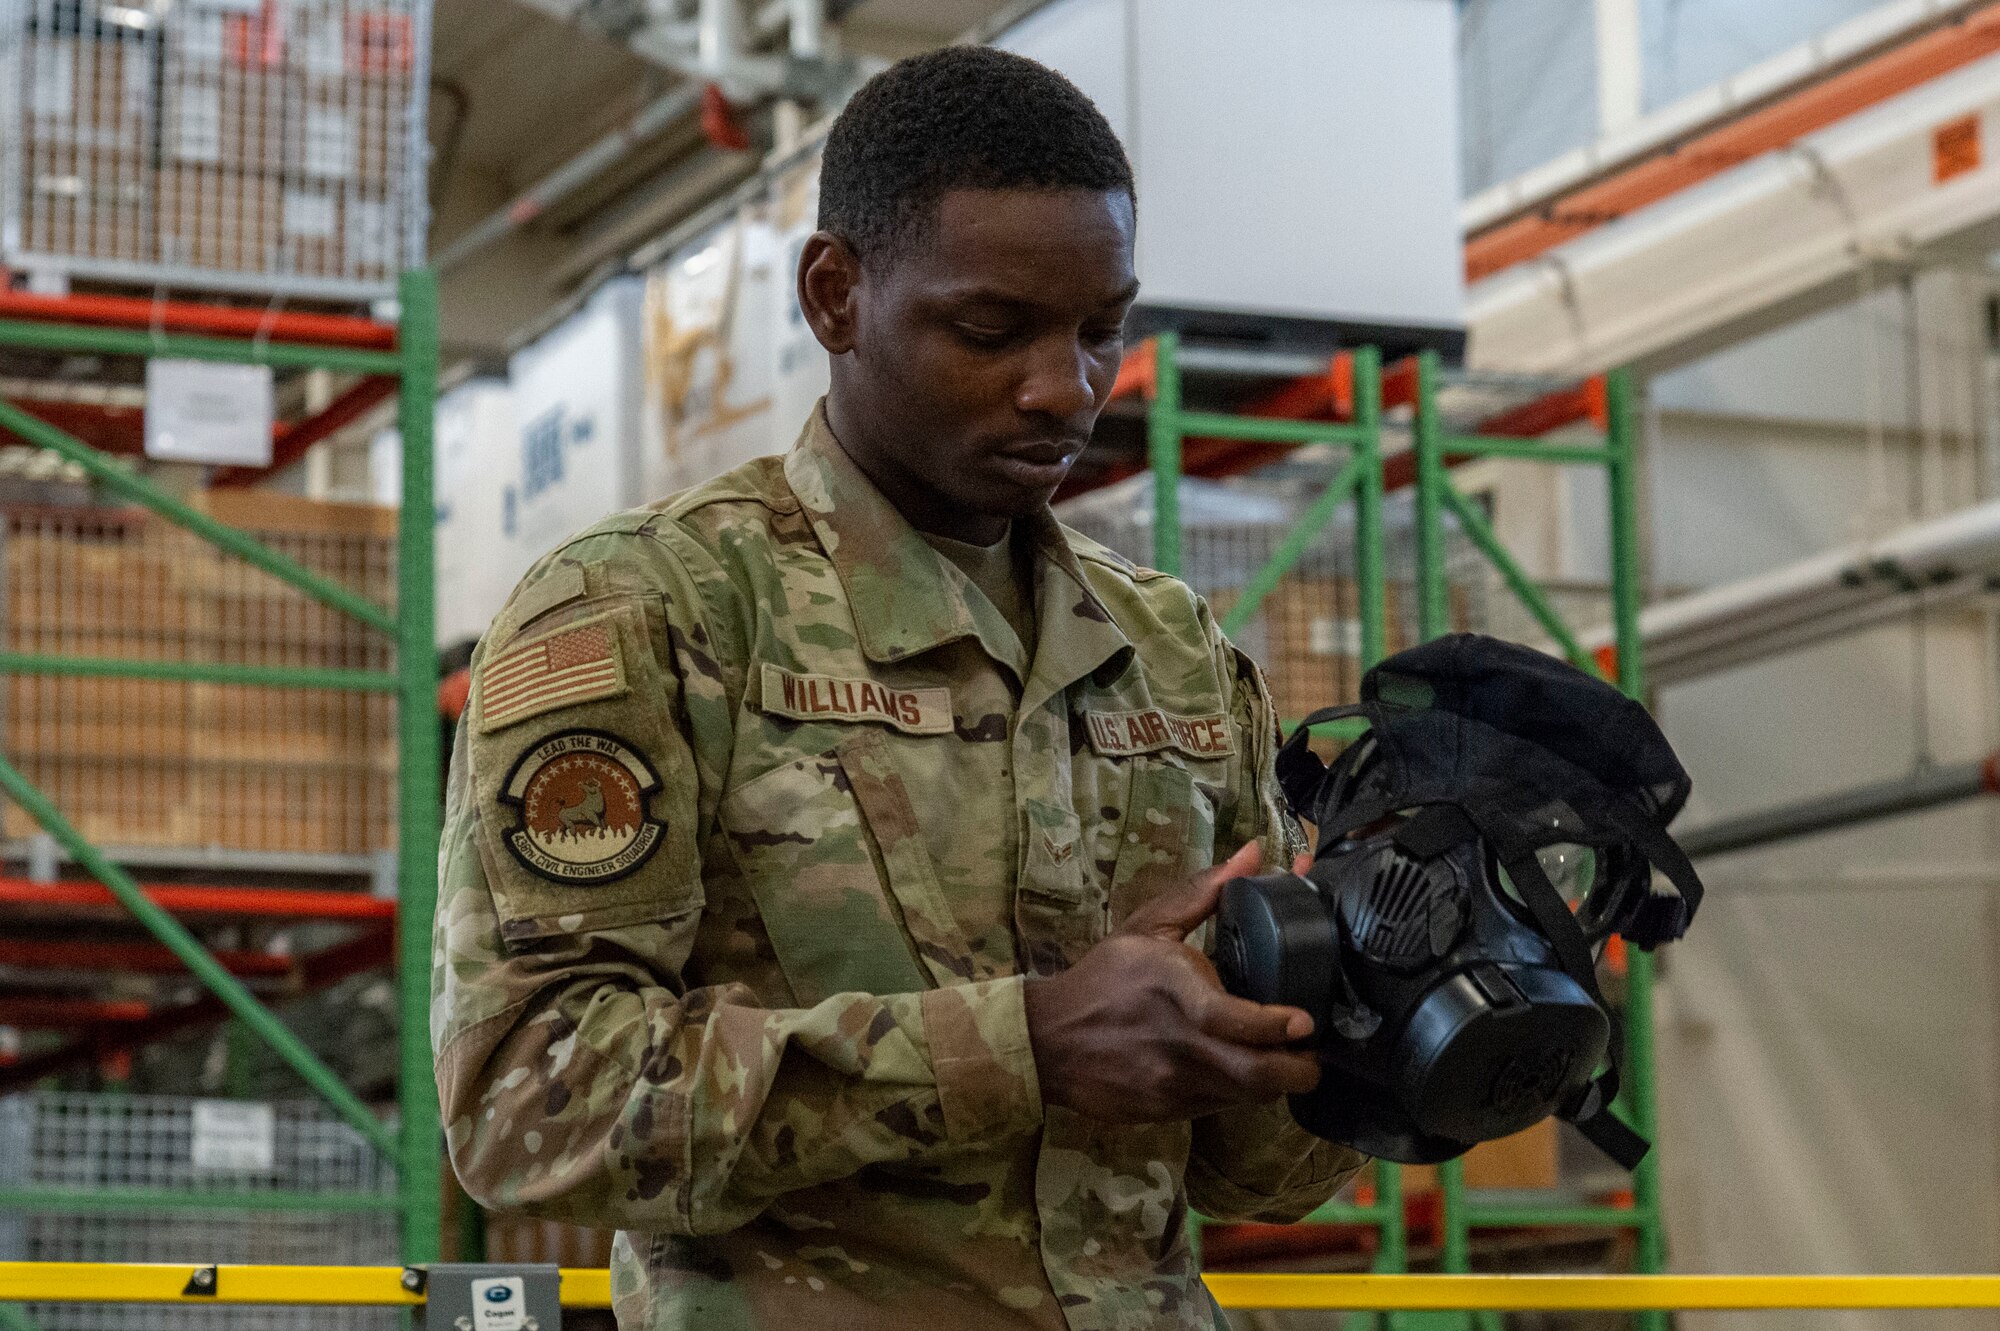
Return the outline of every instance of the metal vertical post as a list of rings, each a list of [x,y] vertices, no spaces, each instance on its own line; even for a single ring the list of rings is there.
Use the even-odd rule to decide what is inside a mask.
[[[1449,631],[1449,600],[1443,532],[1443,487],[1447,484],[1442,451],[1442,434],[1437,399],[1440,375],[1440,359],[1435,351],[1418,353],[1413,440],[1416,463],[1415,518],[1419,641],[1426,641]]]
[[[1360,614],[1361,664],[1365,671],[1385,655],[1385,598],[1382,519],[1384,488],[1381,439],[1381,356],[1379,348],[1370,346],[1357,349],[1353,354],[1354,420],[1362,433],[1352,454],[1363,464],[1356,496],[1356,564]]]
[[[1437,353],[1429,350],[1418,353],[1412,440],[1416,464],[1415,506],[1417,625],[1418,641],[1427,641],[1448,632],[1450,622],[1448,573],[1443,526],[1445,475],[1442,428],[1438,400],[1442,364]],[[1441,1269],[1447,1273],[1467,1273],[1472,1269],[1461,1160],[1450,1160],[1437,1167],[1442,1211]],[[1412,1321],[1415,1326],[1443,1331],[1457,1331],[1470,1325],[1470,1316],[1461,1312],[1428,1314]]]
[[[1611,541],[1613,618],[1618,687],[1630,697],[1643,700],[1645,691],[1640,620],[1643,599],[1638,528],[1636,435],[1638,423],[1631,370],[1618,368],[1606,376],[1609,526]],[[1628,1120],[1643,1137],[1658,1142],[1653,1030],[1653,957],[1637,949],[1628,949],[1623,1105]],[[1666,1261],[1657,1146],[1633,1171],[1633,1192],[1637,1226],[1637,1266],[1642,1273],[1663,1273]],[[1636,1317],[1640,1331],[1668,1331],[1669,1317],[1661,1311],[1646,1311]]]
[[[402,458],[398,553],[397,647],[399,760],[398,923],[400,1157],[398,1163],[404,1263],[436,1260],[440,1241],[440,1124],[429,1040],[430,944],[436,897],[436,858],[441,818],[434,626],[434,509],[432,436],[436,393],[438,326],[435,280],[428,270],[403,274],[399,289],[401,382],[398,410]]]
[[[1354,423],[1361,430],[1352,455],[1363,464],[1355,495],[1356,574],[1360,623],[1360,664],[1365,671],[1386,655],[1386,597],[1382,517],[1384,482],[1381,428],[1382,404],[1382,359],[1379,347],[1363,346],[1353,352]],[[1379,1247],[1375,1270],[1401,1274],[1408,1271],[1408,1241],[1401,1165],[1379,1159],[1374,1166],[1379,1222]],[[1407,1323],[1407,1315],[1389,1314],[1385,1320],[1392,1331],[1400,1331]]]
[[[1178,577],[1181,569],[1181,543],[1179,495],[1182,466],[1182,435],[1181,430],[1182,388],[1178,356],[1178,334],[1170,329],[1155,336],[1155,390],[1149,418],[1149,464],[1154,479],[1153,562],[1157,569]]]

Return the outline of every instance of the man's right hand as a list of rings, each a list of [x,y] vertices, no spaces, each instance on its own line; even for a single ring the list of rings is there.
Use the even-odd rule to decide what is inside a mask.
[[[1257,873],[1262,855],[1253,841],[1225,863],[1142,905],[1071,968],[1059,974],[1029,981],[1025,989],[1027,1023],[1044,1101],[1108,1123],[1142,1123],[1189,1119],[1239,1104],[1260,1103],[1313,1089],[1320,1077],[1319,1063],[1310,1052],[1288,1047],[1312,1034],[1312,1018],[1299,1008],[1258,1004],[1226,993],[1210,960],[1184,942],[1189,933],[1214,912],[1226,881]]]

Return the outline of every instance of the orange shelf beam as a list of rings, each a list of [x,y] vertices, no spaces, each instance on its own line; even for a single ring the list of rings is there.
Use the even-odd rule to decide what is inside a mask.
[[[1604,178],[1584,184],[1469,237],[1465,247],[1466,280],[1474,282],[1542,254],[1566,242],[1832,124],[2000,50],[2000,4],[1989,5],[1680,143],[1671,143]]]
[[[150,885],[143,888],[147,896],[164,909],[178,916],[209,915],[325,920],[394,921],[397,903],[361,892],[194,885]],[[93,882],[40,883],[21,879],[0,879],[0,905],[51,908],[106,908],[123,911],[110,889]]]
[[[396,327],[359,317],[302,312],[270,312],[265,309],[153,300],[144,298],[91,294],[56,296],[0,290],[0,318],[91,324],[250,339],[262,337],[272,341],[387,350],[396,346]]]
[[[158,944],[92,941],[0,939],[0,965],[27,970],[107,971],[148,975],[177,975],[186,973],[186,965],[167,948]],[[238,950],[215,952],[216,959],[231,973],[246,978],[284,977],[295,973],[299,962],[288,956]]]

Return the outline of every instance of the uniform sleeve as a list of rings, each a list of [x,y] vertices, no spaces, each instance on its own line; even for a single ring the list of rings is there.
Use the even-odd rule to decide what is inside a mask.
[[[1359,1152],[1314,1137],[1295,1124],[1283,1099],[1264,1104],[1237,1107],[1195,1120],[1187,1179],[1191,1207],[1212,1220],[1287,1223],[1299,1220],[1327,1201],[1366,1163]],[[1304,835],[1282,799],[1274,769],[1278,726],[1268,691],[1258,667],[1217,633],[1218,665],[1232,689],[1231,719],[1243,758],[1227,808],[1234,810],[1227,836],[1218,835],[1217,860],[1253,839],[1263,843],[1266,872],[1288,871],[1293,857],[1307,848]]]
[[[1042,1115],[1018,977],[899,995],[838,994],[808,1009],[766,1008],[742,985],[689,986],[685,979],[704,909],[699,847],[713,818],[723,744],[709,742],[730,715],[725,647],[710,637],[696,580],[658,537],[634,532],[587,537],[532,570],[482,646],[449,780],[435,937],[432,1027],[435,1067],[451,1161],[467,1191],[484,1205],[598,1226],[681,1233],[720,1233],[751,1220],[780,1195],[887,1163],[1035,1129]]]

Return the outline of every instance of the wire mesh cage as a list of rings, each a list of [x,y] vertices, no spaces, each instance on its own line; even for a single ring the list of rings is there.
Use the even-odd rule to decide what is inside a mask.
[[[0,258],[15,268],[124,282],[352,300],[390,296],[399,271],[421,264],[427,219],[425,114],[430,0],[0,0]]]
[[[388,695],[356,691],[18,673],[7,677],[0,729],[8,754],[85,835],[104,845],[364,856],[396,845],[394,702]],[[141,509],[0,506],[0,647],[9,652],[85,657],[387,671],[394,665],[388,638]],[[298,561],[388,607],[395,601],[395,546],[392,515],[364,506],[285,504],[264,495],[253,513],[218,512]],[[26,813],[10,803],[0,817],[0,832],[17,839],[38,830]],[[218,491],[208,507],[230,502]]]
[[[366,1139],[313,1102],[221,1102],[220,1129],[203,1111],[218,1103],[178,1097],[29,1092],[0,1099],[0,1189],[59,1190],[63,1200],[39,1201],[32,1212],[0,1211],[0,1260],[62,1261],[393,1265],[398,1259],[395,1214],[389,1209],[334,1209],[393,1197],[393,1172]],[[214,1307],[95,1304],[35,1304],[27,1312],[40,1331],[384,1331],[400,1324],[393,1309]],[[108,1193],[126,1189],[166,1190],[194,1202],[206,1191],[307,1193],[326,1204],[326,1211],[121,1206]],[[265,1118],[265,1134],[247,1150],[239,1125],[245,1110]]]
[[[1359,590],[1351,506],[1329,522],[1231,637],[1265,671],[1280,718],[1289,724],[1322,707],[1356,701],[1362,672]],[[1221,481],[1185,477],[1180,481],[1181,576],[1224,619],[1339,469],[1342,459],[1329,450],[1307,448],[1278,463]],[[1444,517],[1450,631],[1481,632],[1549,650],[1555,647],[1447,513]],[[1142,565],[1153,559],[1153,477],[1143,474],[1066,502],[1057,511],[1063,522]],[[1385,647],[1391,653],[1418,642],[1413,496],[1407,491],[1389,495],[1384,503]],[[1601,585],[1557,585],[1543,590],[1570,623],[1592,624],[1604,616],[1609,598]]]

